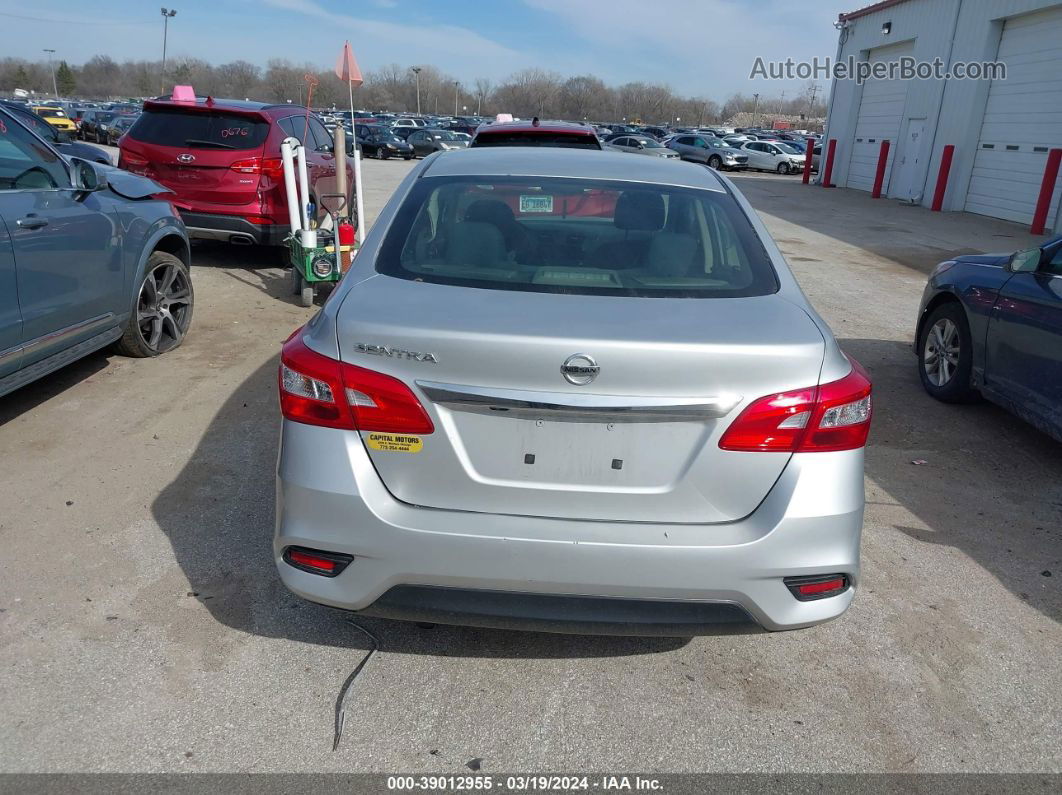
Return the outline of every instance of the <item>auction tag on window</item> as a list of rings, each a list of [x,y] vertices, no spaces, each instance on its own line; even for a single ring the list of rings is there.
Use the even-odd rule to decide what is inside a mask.
[[[521,213],[553,213],[553,195],[521,195],[519,207]]]
[[[417,436],[400,435],[374,432],[369,434],[366,438],[368,445],[371,449],[386,452],[418,453],[422,451],[423,445],[421,437]]]

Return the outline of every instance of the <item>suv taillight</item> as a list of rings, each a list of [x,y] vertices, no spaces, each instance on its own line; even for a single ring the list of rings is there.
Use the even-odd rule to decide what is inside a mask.
[[[259,174],[273,178],[282,178],[283,174],[282,160],[279,158],[271,158],[253,157],[235,161],[230,165],[229,169],[240,173],[255,174]]]
[[[145,158],[133,155],[122,149],[120,149],[119,155],[118,168],[124,169],[133,173],[146,173],[150,162]]]
[[[823,452],[856,449],[864,446],[869,432],[872,410],[871,399],[872,385],[864,369],[855,360],[851,360],[853,370],[846,377],[834,382],[764,397],[752,402],[723,434],[718,446],[724,450],[754,452]]]
[[[434,432],[434,426],[420,402],[406,384],[390,376],[335,360],[312,351],[302,340],[302,329],[298,329],[283,346],[279,370],[279,389],[282,414],[286,419],[307,424],[343,429],[426,435]]]

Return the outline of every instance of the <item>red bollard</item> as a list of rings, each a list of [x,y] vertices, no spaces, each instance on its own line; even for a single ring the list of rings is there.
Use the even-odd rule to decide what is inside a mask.
[[[1032,226],[1030,230],[1031,234],[1038,235],[1045,233],[1047,217],[1062,160],[1062,149],[1052,149],[1049,154],[1040,192],[1033,218]]]
[[[941,211],[946,190],[955,149],[954,145],[946,145],[943,150],[934,196],[931,208],[932,211],[937,212]]]
[[[823,187],[829,188],[836,187],[831,183],[833,165],[836,149],[837,139],[830,139],[828,143],[825,162],[822,174],[823,174],[821,183]]]
[[[806,137],[805,142],[806,146],[805,155],[805,164],[802,179],[802,184],[809,184],[812,172],[813,158],[813,152],[815,145],[815,140]]]
[[[890,148],[890,140],[882,140],[880,148],[878,163],[872,194],[872,198],[881,198],[883,182]]]

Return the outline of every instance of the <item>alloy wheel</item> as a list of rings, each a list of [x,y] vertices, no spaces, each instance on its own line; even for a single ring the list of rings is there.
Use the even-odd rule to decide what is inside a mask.
[[[960,349],[959,335],[957,325],[949,318],[942,318],[934,324],[926,335],[923,356],[924,370],[929,381],[938,388],[948,384],[954,376],[958,368]]]
[[[172,262],[164,262],[159,264],[145,276],[138,298],[137,309],[137,324],[144,342],[153,352],[162,353],[176,346],[184,337],[191,319],[191,288],[185,271]]]

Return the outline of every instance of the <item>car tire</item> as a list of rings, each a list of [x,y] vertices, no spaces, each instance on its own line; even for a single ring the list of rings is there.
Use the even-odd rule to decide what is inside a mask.
[[[782,163],[778,165],[777,170],[778,174],[787,175],[791,173],[791,166],[787,163]]]
[[[144,273],[138,283],[132,314],[122,336],[116,344],[118,351],[127,356],[138,358],[154,357],[172,350],[181,344],[190,325],[194,304],[194,294],[188,266],[175,255],[156,250],[149,256]]]
[[[919,375],[923,386],[928,394],[938,400],[949,403],[968,402],[976,397],[976,391],[971,384],[973,351],[972,346],[972,337],[964,309],[958,302],[950,301],[933,310],[922,325],[917,346]]]
[[[377,148],[375,155],[376,159],[381,160],[387,160],[387,155],[382,148]]]
[[[722,163],[722,159],[715,154],[708,159],[707,163],[708,167],[712,168],[716,170],[720,170]]]
[[[406,155],[402,158],[406,161],[413,159],[413,156],[411,155]]]

